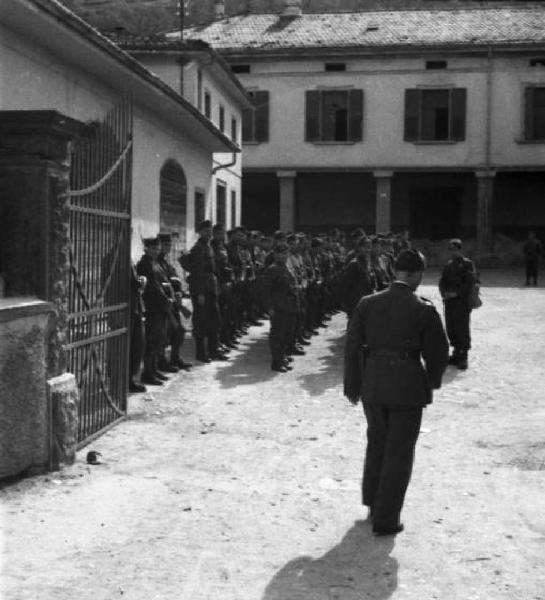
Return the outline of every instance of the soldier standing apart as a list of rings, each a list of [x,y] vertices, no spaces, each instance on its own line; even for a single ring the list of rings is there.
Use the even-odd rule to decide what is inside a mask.
[[[263,281],[263,301],[270,320],[269,343],[272,361],[271,370],[283,373],[291,369],[289,365],[288,352],[293,339],[299,307],[297,284],[295,278],[287,268],[288,250],[287,244],[281,242],[276,245],[274,251],[274,263],[265,270]]]
[[[218,288],[214,255],[210,242],[212,235],[212,223],[208,220],[204,220],[198,227],[199,238],[190,251],[189,262],[191,266],[190,275],[188,279],[193,307],[193,315],[192,319],[193,331],[196,347],[196,358],[199,362],[208,363],[212,360],[228,360],[227,356],[219,352],[219,335],[221,324],[218,302]]]
[[[420,429],[423,408],[432,402],[432,390],[440,388],[442,376],[448,361],[448,343],[440,317],[431,302],[416,295],[415,291],[421,282],[425,264],[422,255],[413,249],[400,252],[395,263],[395,280],[386,290],[360,299],[349,325],[345,350],[344,394],[354,406],[362,398],[367,424],[367,444],[362,483],[362,502],[369,508],[374,534],[379,535],[394,535],[403,530],[400,516],[414,461],[414,451]]]
[[[523,253],[525,258],[526,276],[526,286],[530,286],[530,280],[533,279],[533,285],[537,287],[538,272],[539,258],[542,253],[542,246],[540,241],[535,237],[535,231],[531,230],[528,233],[528,238],[524,244],[523,249]]]
[[[473,261],[463,256],[461,239],[450,239],[449,248],[451,258],[444,268],[439,283],[439,289],[444,302],[444,311],[447,334],[453,351],[448,363],[455,365],[459,369],[464,370],[468,368],[468,352],[471,347],[470,324],[470,314],[472,309],[470,303],[470,296],[473,285],[479,281]]]
[[[146,277],[138,275],[135,265],[131,261],[130,296],[130,322],[129,345],[129,383],[128,388],[130,393],[146,392],[146,387],[134,380],[138,374],[144,354],[145,346],[145,309],[142,296],[146,285]]]

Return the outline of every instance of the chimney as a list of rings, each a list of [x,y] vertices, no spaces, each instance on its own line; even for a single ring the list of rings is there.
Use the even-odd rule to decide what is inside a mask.
[[[215,19],[221,19],[225,17],[225,7],[224,0],[215,0],[214,3],[214,15]]]
[[[302,0],[285,0],[284,8],[282,14],[281,12],[281,17],[285,17],[290,18],[298,17],[302,15]]]

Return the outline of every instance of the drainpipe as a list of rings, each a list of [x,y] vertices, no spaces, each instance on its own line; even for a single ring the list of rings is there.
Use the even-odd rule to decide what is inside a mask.
[[[232,158],[231,162],[223,164],[218,165],[212,169],[212,175],[213,175],[218,171],[225,168],[228,168],[235,165],[237,160],[237,152],[232,152]]]

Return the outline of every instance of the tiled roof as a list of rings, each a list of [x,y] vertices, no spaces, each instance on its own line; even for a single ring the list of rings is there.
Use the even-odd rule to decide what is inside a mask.
[[[343,48],[358,47],[371,49],[392,46],[406,46],[426,47],[472,45],[508,45],[545,43],[545,5],[536,3],[504,5],[497,7],[489,5],[451,8],[401,10],[383,10],[370,12],[310,13],[294,18],[282,18],[277,14],[245,14],[230,17],[201,26],[194,27],[184,31],[184,38],[188,40],[202,39],[220,52],[262,52],[294,49]],[[178,31],[166,35],[170,40],[179,37]]]

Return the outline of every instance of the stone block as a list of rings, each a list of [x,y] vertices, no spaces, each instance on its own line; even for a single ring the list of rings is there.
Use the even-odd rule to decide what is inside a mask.
[[[52,414],[52,450],[51,467],[58,470],[61,464],[71,464],[75,461],[78,439],[78,418],[79,396],[75,376],[69,372],[47,380],[48,393]]]

